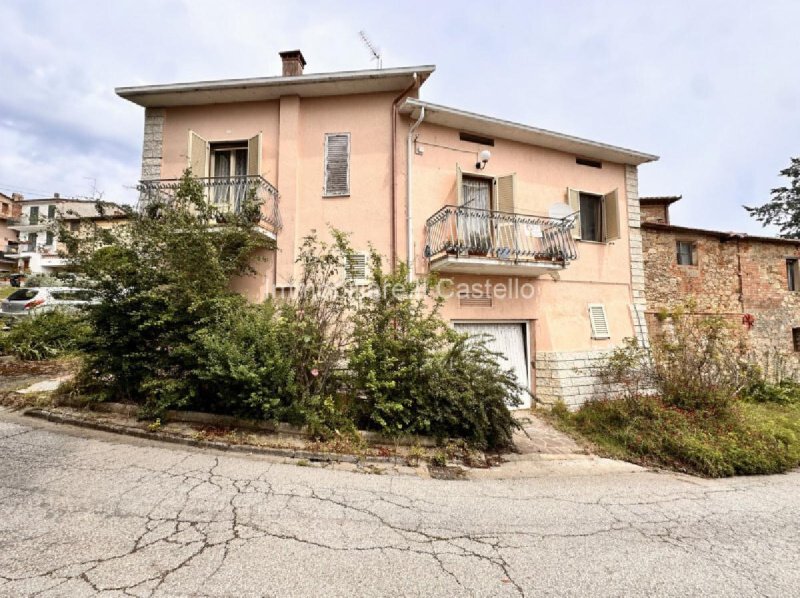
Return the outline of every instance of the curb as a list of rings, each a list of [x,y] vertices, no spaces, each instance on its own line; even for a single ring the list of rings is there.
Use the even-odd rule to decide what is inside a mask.
[[[358,465],[365,463],[377,463],[395,465],[406,465],[396,458],[376,456],[360,456],[335,453],[320,453],[311,451],[231,444],[216,441],[198,440],[176,436],[162,432],[151,432],[129,426],[91,421],[65,414],[38,408],[30,408],[23,412],[24,416],[48,421],[54,423],[69,425],[128,436],[199,448],[206,448],[236,453],[255,454],[288,458],[313,462],[336,463],[347,463]]]

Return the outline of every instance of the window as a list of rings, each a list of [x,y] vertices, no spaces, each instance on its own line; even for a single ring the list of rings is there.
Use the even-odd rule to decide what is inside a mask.
[[[602,166],[602,162],[597,161],[584,158],[576,157],[576,164],[600,169]]]
[[[72,220],[74,221],[70,221],[69,225],[70,231],[75,232],[77,232],[80,228],[80,221],[76,220]]]
[[[199,178],[220,176],[224,178],[243,175],[255,176],[261,174],[262,136],[260,132],[248,140],[216,142],[211,143],[193,131],[189,131],[187,154],[188,164],[194,176]]]
[[[27,238],[27,251],[34,252],[36,251],[37,243],[37,233],[28,233]]]
[[[344,271],[346,280],[350,281],[357,285],[363,285],[368,284],[368,264],[369,254],[366,252],[355,252],[345,258]]]
[[[234,200],[239,202],[245,199],[248,188],[246,184],[241,184],[241,180],[232,180],[236,177],[243,177],[247,175],[248,161],[248,150],[246,144],[212,144],[210,152],[210,167],[212,175],[215,179],[212,190],[212,200],[216,205],[226,204]]]
[[[39,220],[39,206],[31,206],[29,213],[29,224],[32,225],[38,224]]]
[[[54,205],[49,205],[48,208],[48,216],[47,216],[50,221],[54,220],[56,215],[56,206]]]
[[[786,266],[788,286],[788,291],[800,291],[800,266],[797,259],[792,258],[786,260]]]
[[[329,133],[325,135],[324,162],[325,166],[324,179],[324,196],[331,197],[349,196],[350,192],[350,133]]]
[[[591,304],[588,306],[591,329],[591,337],[594,339],[610,339],[610,334],[604,305],[600,304]]]
[[[800,327],[792,328],[792,332],[793,348],[795,352],[800,352]]]
[[[471,133],[465,132],[460,132],[459,135],[460,140],[479,144],[483,145],[494,146],[495,144],[494,139]]]
[[[677,264],[687,266],[697,266],[696,243],[691,241],[682,241],[678,240],[676,244]]]
[[[8,301],[26,301],[35,298],[39,291],[38,289],[33,289],[27,288],[18,290],[13,293],[8,297]]]
[[[50,246],[52,246],[54,241],[54,233],[50,231],[46,231],[46,238],[45,245]]]
[[[578,214],[573,227],[573,236],[578,240],[606,243],[620,238],[620,223],[618,197],[617,189],[604,195],[583,192],[573,189],[567,189],[568,202],[573,211]]]

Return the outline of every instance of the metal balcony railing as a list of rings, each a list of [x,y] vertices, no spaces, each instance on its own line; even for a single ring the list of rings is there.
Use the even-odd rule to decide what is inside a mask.
[[[279,195],[277,189],[262,177],[257,175],[244,175],[229,177],[208,177],[195,179],[203,186],[205,197],[217,210],[221,218],[226,213],[239,213],[246,199],[252,194],[261,205],[260,215],[258,225],[274,233],[278,232],[282,226],[279,208]],[[158,201],[169,204],[175,198],[175,193],[181,185],[181,179],[160,179],[158,180],[142,180],[137,187],[140,194],[138,208],[142,209],[149,203]]]
[[[574,217],[561,219],[495,211],[459,206],[445,206],[427,220],[425,254],[429,260],[442,255],[469,256],[482,256],[514,262],[529,261],[544,261],[565,264],[577,258],[577,247],[572,235]]]

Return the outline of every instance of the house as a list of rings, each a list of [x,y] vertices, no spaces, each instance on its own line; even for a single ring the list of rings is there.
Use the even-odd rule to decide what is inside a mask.
[[[18,232],[9,227],[16,215],[16,194],[10,196],[0,193],[0,272],[17,272],[17,260],[13,257],[6,257],[6,253],[14,254],[18,241]]]
[[[80,231],[82,226],[95,225],[101,227],[107,227],[124,222],[127,217],[123,209],[113,204],[104,202],[105,207],[102,213],[98,210],[98,203],[94,200],[63,198],[56,192],[51,198],[25,199],[21,194],[14,194],[14,217],[9,220],[8,226],[17,236],[16,240],[7,247],[4,255],[6,260],[15,260],[17,264],[16,270],[34,273],[52,273],[68,267],[67,259],[62,255],[64,248],[58,237],[59,224],[66,226],[73,232]]]
[[[651,332],[658,329],[658,313],[690,304],[693,312],[700,315],[720,315],[746,330],[751,347],[762,360],[769,354],[782,353],[789,369],[797,370],[800,365],[800,240],[758,236],[672,225],[669,216],[669,206],[679,200],[681,196],[641,198],[642,214],[642,229],[648,321]]]
[[[546,403],[561,399],[577,405],[595,392],[595,380],[589,373],[593,364],[626,337],[636,336],[647,342],[637,174],[637,166],[658,159],[653,155],[420,100],[420,89],[434,72],[434,65],[306,75],[304,55],[298,50],[281,53],[283,76],[117,88],[118,96],[145,108],[141,191],[145,200],[153,193],[169,193],[187,166],[203,181],[210,201],[235,203],[243,188],[256,187],[265,203],[261,227],[278,245],[253,264],[258,275],[233,282],[235,288],[257,302],[274,293],[290,292],[297,277],[296,252],[301,239],[312,230],[325,231],[328,225],[347,231],[359,253],[348,270],[357,281],[367,278],[366,249],[372,244],[391,264],[408,261],[412,279],[434,272],[451,282],[442,315],[461,331],[490,334],[492,346],[506,358],[520,381]]]

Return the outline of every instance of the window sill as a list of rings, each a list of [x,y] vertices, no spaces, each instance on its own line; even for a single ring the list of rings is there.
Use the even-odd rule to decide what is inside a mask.
[[[613,243],[613,241],[605,242],[607,241],[596,241],[580,239],[576,239],[577,242],[589,244],[594,245],[599,245],[604,246],[609,245]]]
[[[328,195],[324,194],[322,195],[322,199],[345,199],[350,197],[350,196],[349,192],[348,194]]]

